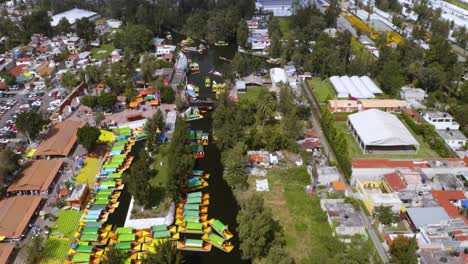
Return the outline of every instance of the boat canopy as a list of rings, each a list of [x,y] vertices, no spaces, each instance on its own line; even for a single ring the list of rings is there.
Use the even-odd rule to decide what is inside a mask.
[[[100,228],[102,227],[102,223],[100,222],[90,222],[86,223],[85,229],[86,228]]]
[[[129,234],[133,233],[133,228],[129,227],[125,228],[127,227],[120,227],[116,229],[116,233],[119,234]]]
[[[204,173],[204,171],[202,170],[192,170],[192,175],[197,176],[202,176]],[[195,192],[196,195],[202,196],[202,193],[200,192]],[[189,197],[191,194],[192,193],[189,193]]]
[[[99,228],[95,227],[85,227],[84,229],[83,227],[82,234],[98,234],[99,230]]]
[[[89,253],[78,253],[73,256],[72,261],[74,263],[88,263],[91,257],[91,254]]]
[[[76,252],[83,253],[91,253],[93,249],[93,246],[85,245],[78,245],[76,249]]]
[[[203,229],[203,225],[201,223],[189,222],[186,226],[187,230],[201,230]]]
[[[156,225],[151,227],[152,232],[166,231],[168,230],[167,225]]]
[[[80,240],[83,241],[94,242],[98,240],[98,234],[85,234],[81,236]]]
[[[119,235],[117,240],[120,242],[124,242],[133,241],[135,240],[135,234],[121,234]]]
[[[117,249],[128,250],[126,249],[131,249],[131,242],[118,242],[120,243],[116,243],[115,246]]]
[[[202,197],[203,193],[199,191],[200,192],[194,192],[188,193],[187,197],[189,198],[198,197]],[[192,174],[194,174],[194,171],[192,171]],[[203,174],[203,171],[202,172]]]
[[[197,204],[187,204],[184,206],[184,210],[197,210],[197,212],[200,208],[201,207]]]
[[[187,247],[188,246],[191,247],[195,247],[202,248],[203,246],[203,241],[198,239],[186,239],[185,243]]]
[[[213,221],[213,225],[215,229],[220,231],[222,232],[227,229],[227,226],[226,226],[220,221],[216,219]]]
[[[199,223],[200,219],[200,217],[198,216],[184,216],[185,221],[188,222],[192,222]]]
[[[217,244],[222,245],[224,243],[225,239],[220,236],[217,235],[213,233],[212,232],[209,236],[209,240]]]
[[[167,231],[162,231],[154,232],[153,234],[153,238],[169,238],[171,236],[170,231],[166,230]]]

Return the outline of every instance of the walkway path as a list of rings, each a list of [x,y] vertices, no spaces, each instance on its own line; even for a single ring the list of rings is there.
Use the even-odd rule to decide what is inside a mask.
[[[316,129],[319,135],[323,148],[324,154],[328,157],[329,161],[334,161],[335,159],[332,151],[328,142],[325,137],[320,125],[319,118],[321,118],[321,114],[320,107],[316,102],[313,97],[304,80],[300,82],[303,91],[310,105],[312,110],[312,114],[309,118],[313,125]],[[381,259],[384,263],[388,263],[389,259],[385,249],[383,247],[381,242],[368,218],[361,207],[359,214],[362,221],[365,225],[372,240],[378,252]],[[350,186],[348,185],[346,180],[340,172],[340,180],[346,184],[346,192],[351,195],[353,192]]]

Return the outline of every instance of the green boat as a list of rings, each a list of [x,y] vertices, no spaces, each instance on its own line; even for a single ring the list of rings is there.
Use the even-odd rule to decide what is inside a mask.
[[[196,204],[198,206],[202,201],[202,197],[189,197],[186,202],[187,204],[186,206],[190,204]]]
[[[93,247],[94,246],[84,245],[78,245],[76,249],[76,252],[79,253],[92,253]]]
[[[192,130],[189,132],[189,140],[193,141],[196,140],[196,131]]]
[[[223,41],[218,41],[213,45],[218,46],[228,46],[229,44],[227,42]]]
[[[185,204],[184,209],[185,210],[198,210],[200,209],[200,205],[192,203],[193,204]]]
[[[203,226],[201,223],[191,222],[187,222],[185,228],[181,227],[179,227],[179,232],[182,233],[199,234],[203,234]]]
[[[130,250],[131,248],[131,242],[118,242],[120,243],[116,243],[114,247],[118,249],[125,250]]]
[[[81,241],[92,242],[98,241],[98,234],[84,234],[86,235],[82,235],[80,238]]]
[[[72,261],[74,263],[89,263],[91,256],[91,254],[89,253],[78,253],[73,256]]]
[[[205,87],[209,88],[211,84],[211,80],[210,77],[206,77],[205,80]]]
[[[117,240],[120,242],[129,242],[134,241],[136,236],[134,235],[136,234],[119,234]]]
[[[98,234],[99,230],[99,228],[95,227],[85,227],[84,229],[83,227],[82,234]]]
[[[197,131],[196,132],[196,140],[200,140],[201,139],[203,135],[203,131],[199,130]]]
[[[116,229],[116,233],[119,234],[132,234],[133,232],[133,228],[129,227],[125,228],[127,227],[120,227]]]
[[[171,235],[170,231],[166,230],[167,231],[163,231],[153,232],[153,238],[158,238],[156,239],[165,238],[170,238],[171,236]]]
[[[202,238],[203,240],[220,249],[224,251],[229,253],[230,252],[234,249],[234,247],[230,242],[226,242],[226,241],[224,238],[213,233],[208,234],[210,235],[204,235]]]
[[[200,89],[199,86],[195,86],[194,88],[194,92],[197,93],[201,90]]]
[[[151,231],[154,232],[167,231],[168,229],[167,225],[156,225],[151,227]]]
[[[191,173],[194,176],[203,176],[205,171],[201,170],[192,170]],[[201,198],[202,194],[201,192],[193,192],[195,193],[190,193],[189,192],[188,197],[195,196],[200,196]]]

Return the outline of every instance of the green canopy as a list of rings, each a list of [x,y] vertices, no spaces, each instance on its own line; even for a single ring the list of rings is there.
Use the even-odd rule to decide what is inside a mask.
[[[95,205],[107,205],[109,202],[108,198],[107,200],[101,199],[99,199],[95,201]]]
[[[119,234],[132,234],[133,232],[133,228],[129,227],[119,227],[116,229],[116,233]]]
[[[200,223],[190,222],[188,222],[186,226],[187,230],[197,230],[202,231],[203,227],[204,226]]]
[[[196,139],[201,139],[201,138],[203,134],[203,132],[199,130],[199,131],[196,132]]]
[[[80,240],[82,241],[86,241],[93,242],[98,240],[98,234],[85,234],[81,236]]]
[[[201,207],[197,204],[185,204],[184,209],[185,210],[199,210],[200,208]]]
[[[212,232],[209,236],[209,240],[215,243],[215,244],[222,245],[224,243],[225,239],[220,236],[217,235],[213,233]]]
[[[95,198],[98,199],[108,199],[110,194],[103,193],[99,193],[97,194],[96,194]]]
[[[189,133],[189,140],[195,140],[196,138],[196,132],[193,130],[192,129]]]
[[[218,231],[222,232],[227,229],[227,226],[225,225],[220,221],[216,219],[215,219],[213,223],[214,228]]]
[[[131,249],[131,242],[120,242],[115,244],[115,248],[124,250]]]
[[[93,218],[89,217],[90,218],[86,217],[84,220],[84,222],[87,222],[85,223],[90,222],[96,222],[98,219],[94,217]]]
[[[187,200],[187,205],[192,204],[200,204],[202,202],[202,198],[200,197],[189,197]]]
[[[120,242],[135,241],[135,234],[120,234],[119,236],[118,234],[118,239],[116,239]]]
[[[197,211],[187,210],[189,211],[184,211],[184,217],[191,216],[196,216],[198,217],[200,213],[201,212]]]
[[[116,178],[121,178],[122,176],[122,172],[118,172],[116,173],[112,173],[106,176],[109,178],[115,179]]]
[[[188,193],[187,197],[189,198],[198,197],[202,197],[203,193],[199,191],[200,192],[194,192]],[[192,174],[197,175],[196,172],[195,174],[193,170],[192,173]],[[202,173],[199,175],[203,174],[203,170],[202,172],[201,170]]]
[[[107,194],[108,195],[112,194],[113,191],[108,189],[104,190],[105,189],[102,189],[97,191],[97,195],[103,194]]]
[[[97,234],[99,232],[99,228],[95,227],[86,227],[82,229],[82,234]]]
[[[198,239],[186,239],[185,243],[187,247],[188,246],[191,247],[195,247],[202,248],[203,246],[203,241]]]
[[[197,151],[199,152],[203,152],[204,150],[204,146],[202,145],[198,145]]]
[[[101,182],[101,186],[115,187],[114,186],[116,185],[115,181],[107,181],[105,182]]]
[[[170,231],[166,230],[167,231],[162,231],[154,232],[153,234],[153,238],[170,238],[171,236],[171,235]]]
[[[93,247],[94,246],[84,245],[78,245],[76,249],[76,252],[83,253],[92,253]]]
[[[89,253],[78,253],[74,255],[72,259],[72,262],[77,263],[85,263],[89,262],[90,258],[91,258],[91,254]]]
[[[201,179],[200,181],[199,179],[195,181],[189,181],[187,185],[189,188],[190,188],[202,185]]]
[[[167,231],[167,225],[156,225],[154,226],[151,227],[152,232]]]
[[[113,146],[111,150],[111,151],[115,151],[124,150],[125,148],[125,146],[124,145],[120,145],[118,146]]]

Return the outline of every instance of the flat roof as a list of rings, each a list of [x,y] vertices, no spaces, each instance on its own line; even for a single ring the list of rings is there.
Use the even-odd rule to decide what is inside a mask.
[[[39,204],[42,198],[41,196],[15,196],[4,199],[0,201],[0,236],[4,236],[8,238],[19,238],[33,215]]]
[[[436,130],[439,135],[445,140],[467,140],[467,138],[461,131],[457,130],[448,130],[450,131],[444,130]]]
[[[85,126],[86,122],[82,121],[74,120],[65,120],[67,121],[60,122],[54,125],[50,130],[45,138],[40,144],[34,153],[34,157],[41,156],[67,156],[71,150],[77,139],[76,135],[78,128]]]
[[[55,177],[63,163],[63,160],[36,160],[28,162],[24,165],[22,170],[15,180],[10,186],[7,190],[7,192],[24,191],[44,191],[48,189],[51,183]]]
[[[370,159],[358,158],[356,159],[352,159],[352,167],[355,168],[426,168],[437,167],[437,161],[447,165],[443,167],[466,167],[464,160],[459,158],[450,158],[428,159],[408,159],[404,160],[394,159]]]
[[[348,119],[361,140],[367,146],[397,146],[420,145],[409,131],[395,115],[375,109],[371,109],[365,111],[349,115]]]
[[[76,20],[84,18],[90,18],[97,15],[97,13],[83,9],[73,8],[73,9],[57,14],[51,17],[52,18],[51,25],[53,26],[57,26],[62,18],[66,18],[71,25],[75,24]]]
[[[407,212],[412,221],[416,228],[420,228],[423,225],[437,225],[450,220],[449,216],[442,207],[417,207],[415,208],[407,208]]]
[[[0,246],[0,264],[6,264],[15,247],[14,244],[8,243],[1,243]]]

